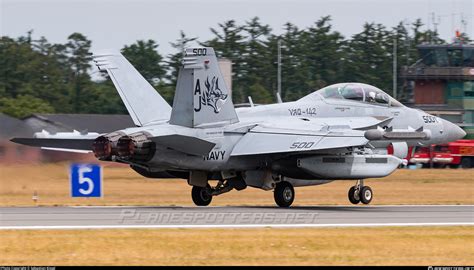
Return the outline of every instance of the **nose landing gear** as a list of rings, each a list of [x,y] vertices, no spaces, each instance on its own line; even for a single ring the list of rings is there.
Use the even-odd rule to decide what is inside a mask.
[[[274,199],[276,203],[279,207],[288,207],[293,203],[295,196],[295,192],[293,187],[291,183],[284,181],[277,183],[275,188],[274,191]]]
[[[353,204],[359,204],[357,203],[361,202],[364,204],[369,204],[372,200],[373,196],[373,192],[369,186],[364,186],[364,184],[363,179],[357,181],[357,184],[349,189],[348,196],[349,201]]]

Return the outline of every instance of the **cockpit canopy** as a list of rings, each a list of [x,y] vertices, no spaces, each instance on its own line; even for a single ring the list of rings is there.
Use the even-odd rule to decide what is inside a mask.
[[[401,103],[391,97],[387,94],[381,90],[373,86],[361,83],[341,83],[328,86],[319,90],[315,92],[321,96],[326,99],[343,99],[374,104],[377,105],[397,107],[403,106]]]

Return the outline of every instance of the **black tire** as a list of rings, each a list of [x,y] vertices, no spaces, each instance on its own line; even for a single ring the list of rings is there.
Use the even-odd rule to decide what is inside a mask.
[[[295,192],[293,186],[288,182],[281,182],[276,184],[276,186],[274,190],[274,199],[276,203],[279,207],[288,207],[293,203],[295,196]]]
[[[356,192],[356,188],[357,187],[353,186],[349,189],[348,196],[349,201],[353,204],[358,204],[360,201],[360,195]]]
[[[205,187],[203,187],[193,186],[192,191],[192,199],[196,206],[207,206],[211,203],[212,199],[212,195],[210,194],[211,190],[211,188],[209,184]]]
[[[373,197],[373,193],[370,187],[366,186],[365,186],[361,189],[360,196],[360,201],[364,204],[369,204],[372,200]]]
[[[471,168],[473,167],[473,163],[474,163],[471,159],[472,158],[467,157],[463,157],[461,161],[461,168],[466,169]]]

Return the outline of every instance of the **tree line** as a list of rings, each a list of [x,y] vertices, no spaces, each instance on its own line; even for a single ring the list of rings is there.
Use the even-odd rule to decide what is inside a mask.
[[[301,29],[291,23],[284,24],[282,35],[275,35],[269,25],[262,23],[257,16],[240,25],[235,20],[228,20],[210,29],[213,37],[209,40],[202,41],[195,37],[189,37],[181,30],[179,39],[171,43],[176,52],[165,56],[159,53],[159,44],[154,40],[139,40],[122,48],[122,53],[168,102],[172,103],[176,82],[184,48],[194,41],[204,46],[212,46],[219,57],[225,57],[233,61],[233,104],[247,102],[247,96],[251,96],[254,102],[263,104],[275,102],[275,95],[277,87],[277,61],[278,41],[281,40],[282,62],[282,98],[286,101],[295,100],[315,90],[334,83],[352,81],[372,84],[392,94],[392,62],[394,41],[398,44],[398,68],[414,63],[418,58],[416,45],[429,41],[438,44],[445,43],[436,32],[420,30],[423,25],[420,19],[409,25],[401,22],[392,29],[377,23],[365,23],[361,32],[346,38],[332,28],[330,16],[319,18],[312,26]],[[91,40],[81,33],[72,33],[64,44],[52,44],[44,37],[35,40],[31,31],[17,38],[2,36],[0,42],[0,111],[15,117],[24,117],[34,113],[89,113],[108,114],[127,113],[125,108],[111,81],[93,79],[96,70],[91,61]],[[398,88],[402,89],[407,86],[400,82]]]

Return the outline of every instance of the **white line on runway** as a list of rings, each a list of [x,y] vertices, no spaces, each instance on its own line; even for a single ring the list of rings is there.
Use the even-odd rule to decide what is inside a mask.
[[[169,225],[85,225],[47,226],[0,226],[0,230],[66,230],[99,229],[196,229],[219,228],[316,228],[339,227],[374,227],[405,226],[474,226],[474,223],[470,222],[460,222],[458,223],[372,223],[350,224],[220,224],[212,225],[214,224],[206,225]]]

